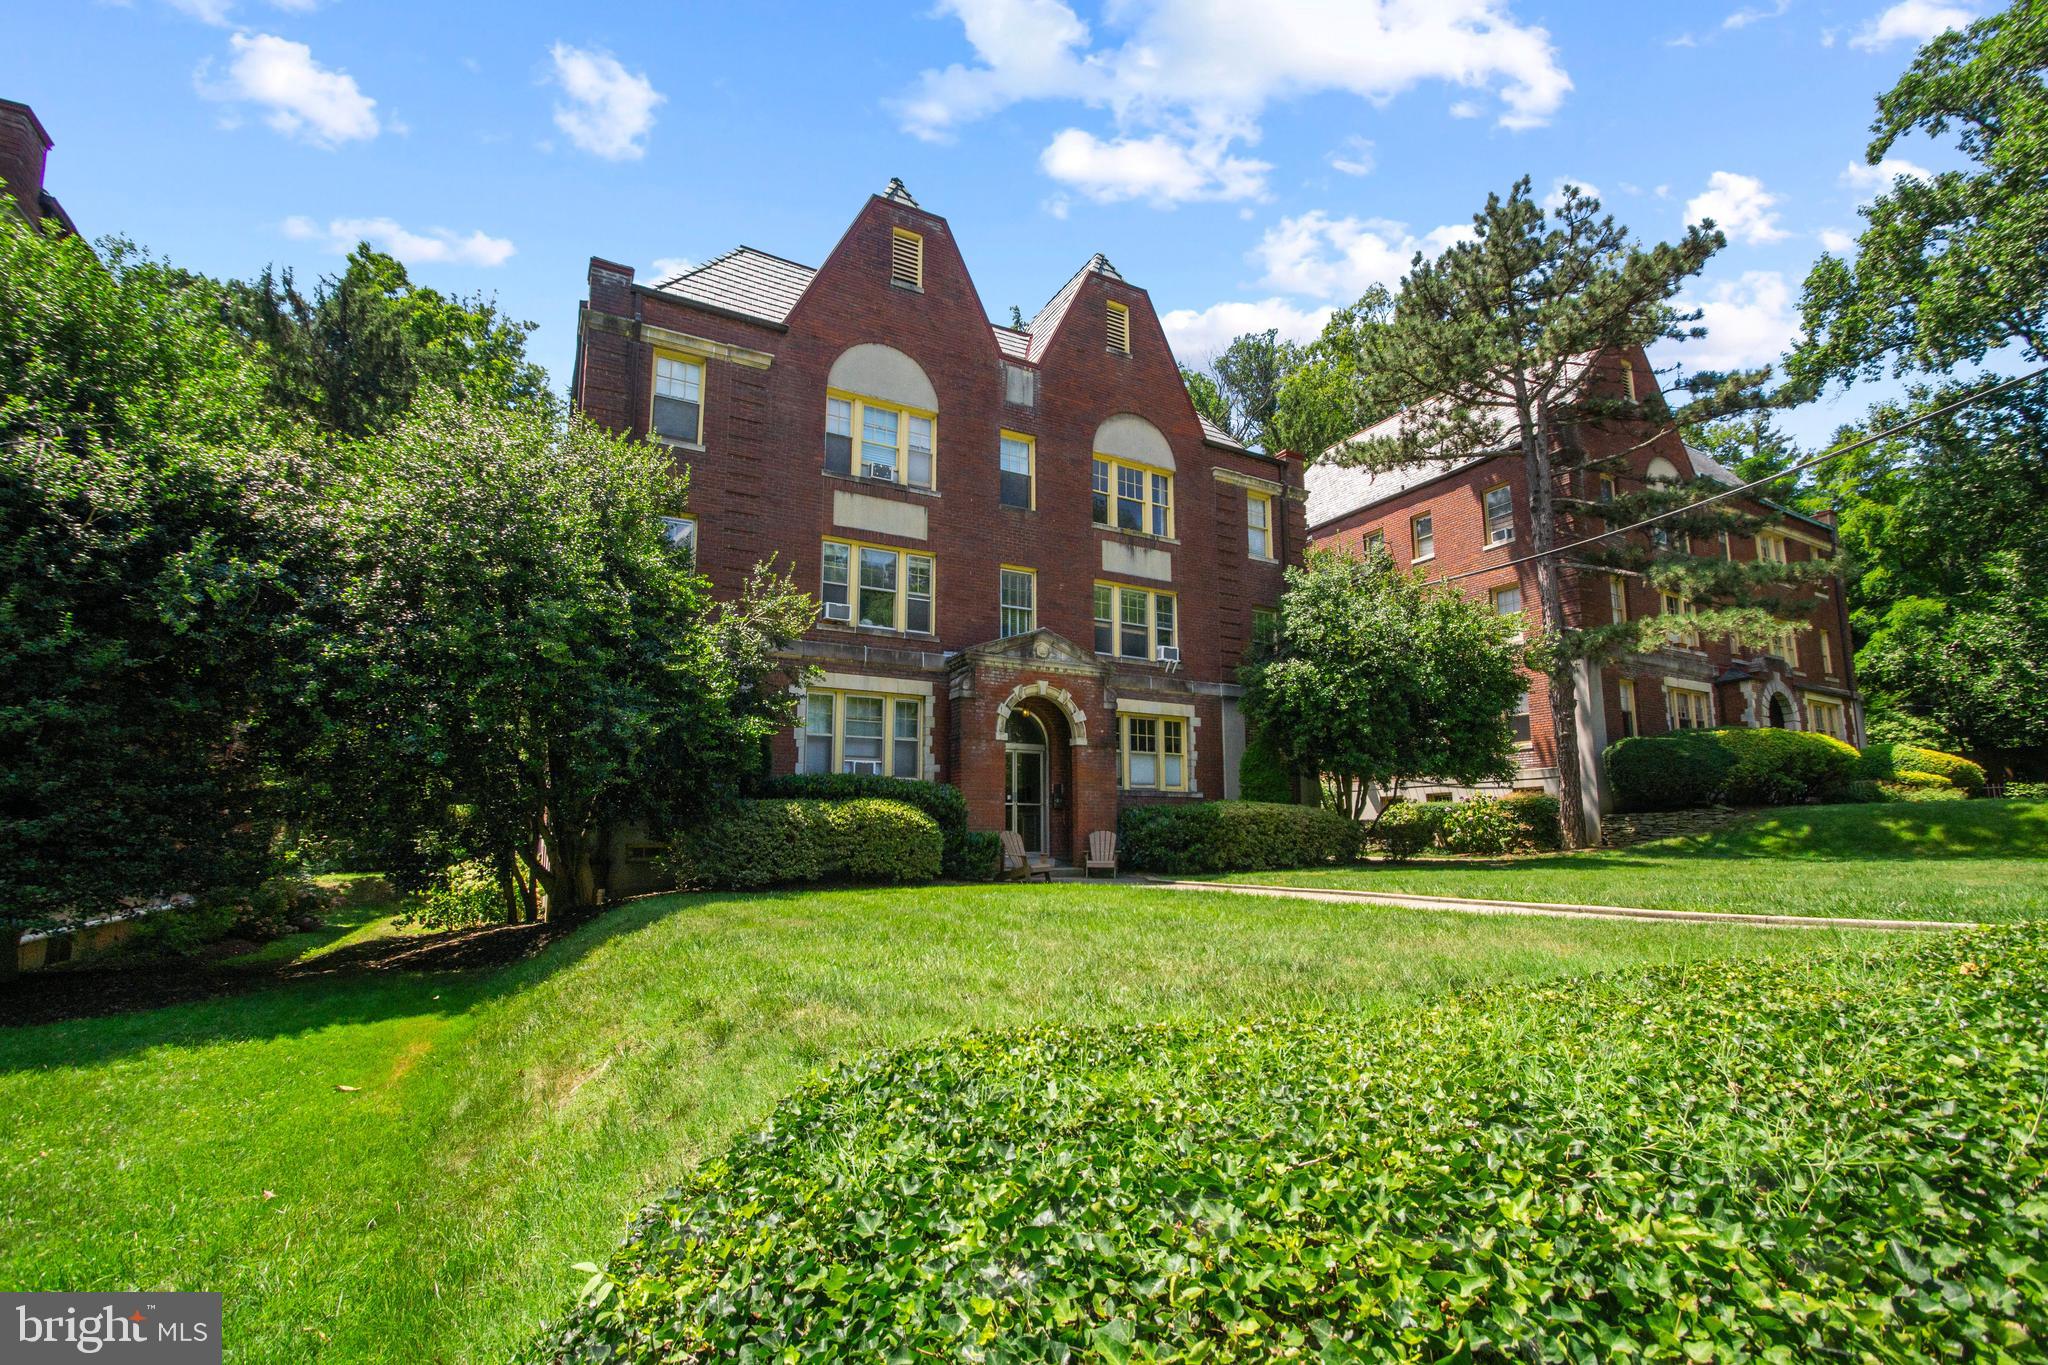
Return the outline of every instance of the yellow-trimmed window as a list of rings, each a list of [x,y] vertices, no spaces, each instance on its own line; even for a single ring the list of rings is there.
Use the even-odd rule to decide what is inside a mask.
[[[703,395],[706,365],[700,358],[669,352],[655,352],[649,429],[659,439],[676,444],[701,445],[703,433]]]
[[[851,541],[827,539],[822,542],[821,601],[825,620],[872,628],[926,634],[934,632],[934,559],[928,554]]]
[[[1514,523],[1512,493],[1509,484],[1503,483],[1485,489],[1482,494],[1483,514],[1488,546],[1510,543],[1514,537]]]
[[[1274,500],[1270,494],[1254,491],[1247,491],[1247,506],[1248,551],[1253,558],[1264,560],[1274,560],[1273,540]]]
[[[1622,678],[1617,681],[1617,696],[1621,737],[1636,737],[1640,733],[1636,702],[1635,684],[1632,678]]]
[[[1024,509],[1035,508],[1035,438],[1021,433],[1005,430],[999,435],[999,498],[1002,505]]]
[[[1127,355],[1131,353],[1131,342],[1129,310],[1124,304],[1109,300],[1106,305],[1106,338],[1108,350]]]
[[[1128,532],[1170,539],[1174,534],[1173,474],[1167,470],[1096,454],[1093,458],[1093,518],[1096,525]]]
[[[1411,516],[1411,536],[1412,562],[1421,562],[1434,558],[1433,513],[1423,512]]]
[[[921,290],[923,286],[923,237],[914,231],[898,227],[892,229],[891,240],[890,277],[893,284]]]
[[[1177,599],[1175,594],[1122,584],[1098,581],[1094,586],[1095,652],[1122,658],[1149,660],[1161,658],[1160,650],[1178,650],[1177,619]]]
[[[1756,541],[1757,559],[1761,562],[1784,564],[1788,562],[1788,557],[1785,539],[1781,536],[1767,532],[1758,534]]]
[[[925,703],[921,697],[886,693],[813,689],[806,694],[803,724],[799,733],[798,771],[805,773],[853,773],[924,779]]]
[[[1707,689],[1667,684],[1663,691],[1669,728],[1673,730],[1692,730],[1713,728],[1711,694]]]
[[[1529,691],[1525,688],[1516,703],[1508,712],[1507,717],[1512,732],[1515,748],[1532,748],[1531,709]]]
[[[1811,730],[1847,742],[1846,707],[1836,701],[1809,695],[1805,699]]]
[[[1385,552],[1385,534],[1383,529],[1375,529],[1366,533],[1362,539],[1361,547],[1365,555],[1369,557],[1376,552]]]
[[[1817,631],[1817,640],[1822,675],[1832,676],[1834,672],[1831,638],[1825,630]]]
[[[825,445],[825,469],[830,473],[859,476],[927,490],[935,488],[936,458],[936,414],[836,390],[828,390]]]
[[[999,637],[1003,638],[1030,633],[1036,629],[1036,575],[1033,569],[1005,565],[999,568]]]
[[[1668,591],[1661,594],[1662,611],[1664,615],[1681,618],[1681,623],[1666,635],[1668,643],[1689,648],[1699,648],[1700,638],[1696,630],[1682,624],[1682,620],[1695,614],[1695,608],[1680,595]]]
[[[1610,618],[1613,623],[1621,623],[1628,620],[1627,596],[1625,580],[1619,574],[1609,574],[1607,580]]]
[[[1184,717],[1125,713],[1119,716],[1119,726],[1122,785],[1127,790],[1185,791],[1189,786],[1186,756],[1187,723]]]

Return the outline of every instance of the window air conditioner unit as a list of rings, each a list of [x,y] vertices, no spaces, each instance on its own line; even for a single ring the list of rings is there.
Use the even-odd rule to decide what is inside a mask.
[[[1159,662],[1176,665],[1180,663],[1181,656],[1177,646],[1160,646],[1157,650],[1157,658]]]
[[[850,603],[840,603],[826,602],[823,608],[824,617],[829,620],[850,621],[851,617]]]
[[[882,766],[880,760],[846,760],[845,765],[846,771],[851,774],[874,775],[882,775]]]
[[[865,477],[891,482],[897,482],[897,475],[895,467],[863,462],[862,473]]]

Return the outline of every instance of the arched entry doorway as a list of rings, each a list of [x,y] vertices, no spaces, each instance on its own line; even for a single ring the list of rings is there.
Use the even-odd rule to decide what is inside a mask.
[[[1768,706],[1768,723],[1771,728],[1784,729],[1788,728],[1788,714],[1784,699],[1781,695],[1773,694],[1770,698]]]

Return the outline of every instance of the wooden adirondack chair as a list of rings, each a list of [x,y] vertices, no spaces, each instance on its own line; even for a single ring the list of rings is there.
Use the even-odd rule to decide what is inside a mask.
[[[1085,875],[1093,878],[1098,868],[1105,869],[1113,879],[1117,874],[1117,834],[1112,831],[1097,831],[1090,834],[1088,854],[1085,865]]]
[[[1011,830],[999,831],[1002,860],[1000,875],[1001,879],[1025,879],[1036,876],[1049,882],[1051,878],[1050,867],[1042,861],[1034,861],[1024,848],[1021,836]]]

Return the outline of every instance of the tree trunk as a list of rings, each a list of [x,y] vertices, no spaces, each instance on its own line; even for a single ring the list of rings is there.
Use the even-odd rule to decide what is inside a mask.
[[[1531,548],[1545,630],[1560,636],[1566,627],[1560,569],[1556,556],[1557,526],[1551,454],[1541,417],[1518,380],[1520,427],[1530,505]],[[1588,838],[1583,817],[1576,717],[1576,680],[1572,660],[1560,650],[1553,651],[1548,673],[1554,756],[1558,773],[1561,834],[1565,849],[1584,848]]]

